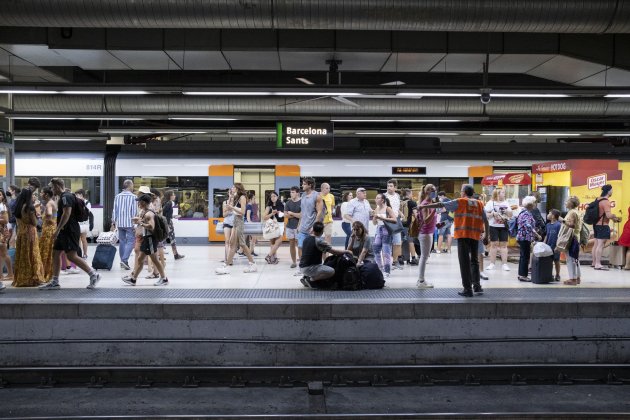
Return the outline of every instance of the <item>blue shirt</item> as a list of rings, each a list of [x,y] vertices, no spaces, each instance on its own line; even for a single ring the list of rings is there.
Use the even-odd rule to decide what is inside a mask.
[[[137,211],[136,196],[131,192],[125,190],[115,196],[112,214],[112,220],[118,228],[132,228],[133,224],[131,219],[136,215]]]
[[[558,221],[551,223],[546,224],[546,240],[548,245],[554,250],[556,246],[559,232],[562,224]]]

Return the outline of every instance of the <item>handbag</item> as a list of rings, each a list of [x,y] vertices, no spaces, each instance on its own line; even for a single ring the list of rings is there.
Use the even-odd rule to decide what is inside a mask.
[[[96,240],[97,244],[106,244],[115,245],[118,241],[118,234],[116,229],[115,231],[103,232],[99,234]]]
[[[385,227],[390,235],[393,235],[402,232],[404,229],[400,216],[397,216],[396,221],[397,222],[391,222],[384,220],[383,221]]]
[[[273,219],[268,219],[265,223],[263,227],[263,238],[267,240],[278,238],[282,235],[282,231],[277,221]]]
[[[557,240],[555,250],[562,252],[568,252],[571,244],[571,240],[573,237],[573,229],[563,224],[560,229]]]

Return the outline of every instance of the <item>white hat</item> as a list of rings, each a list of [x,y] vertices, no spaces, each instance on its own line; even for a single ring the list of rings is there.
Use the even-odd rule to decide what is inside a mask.
[[[138,191],[143,194],[152,194],[149,187],[147,186],[141,186]]]

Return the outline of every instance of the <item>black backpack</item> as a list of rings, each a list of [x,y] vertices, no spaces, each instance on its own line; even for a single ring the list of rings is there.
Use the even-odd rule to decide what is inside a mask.
[[[363,288],[360,274],[356,266],[352,266],[347,268],[343,275],[343,280],[340,289],[348,291],[360,290]]]
[[[154,228],[152,232],[152,236],[154,237],[156,241],[161,242],[165,240],[168,236],[169,231],[167,222],[165,217],[156,213],[152,211],[154,214]]]
[[[590,225],[594,225],[598,222],[600,218],[599,213],[599,202],[607,199],[608,198],[599,199],[599,198],[587,205],[585,213],[583,217],[583,222]]]
[[[79,198],[73,194],[74,198],[73,213],[75,217],[78,222],[84,222],[89,220],[89,216],[90,212],[86,205],[84,200]]]

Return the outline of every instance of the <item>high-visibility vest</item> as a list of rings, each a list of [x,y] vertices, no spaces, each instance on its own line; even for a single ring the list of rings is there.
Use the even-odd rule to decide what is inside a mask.
[[[483,213],[484,213],[483,205],[481,201],[469,198],[459,198],[457,210],[454,213],[454,238],[468,238],[476,240],[480,239],[481,235],[484,231]]]

